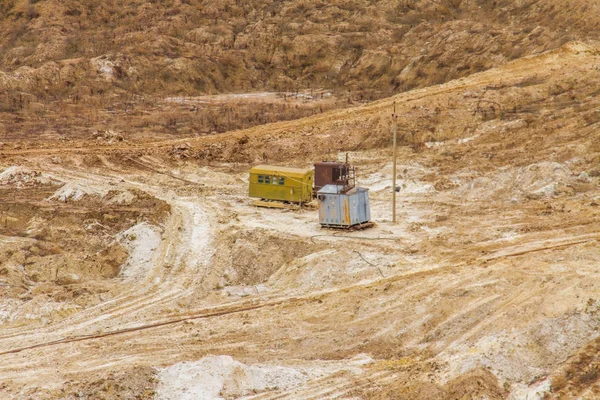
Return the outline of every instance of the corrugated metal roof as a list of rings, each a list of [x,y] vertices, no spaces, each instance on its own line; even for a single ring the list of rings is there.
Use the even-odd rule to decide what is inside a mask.
[[[321,189],[316,193],[329,194],[348,194],[348,195],[356,193],[367,192],[369,189],[361,187],[354,187],[344,192],[344,185],[327,184]]]
[[[368,188],[358,187],[354,187],[345,193],[350,195],[355,193],[368,192],[369,190]]]
[[[337,194],[343,191],[344,187],[345,186],[341,185],[327,184],[316,193],[329,194]]]
[[[306,169],[285,167],[279,166],[263,165],[259,165],[250,169],[250,173],[253,174],[276,175],[280,175],[298,178],[304,177],[308,174],[312,173],[312,169]]]

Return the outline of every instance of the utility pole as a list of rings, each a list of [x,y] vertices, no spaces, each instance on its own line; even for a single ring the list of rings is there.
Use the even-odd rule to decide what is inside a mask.
[[[396,166],[397,152],[397,116],[396,112],[395,101],[393,103],[393,112],[392,116],[393,122],[393,177],[392,181],[393,199],[392,198],[393,206],[393,223],[396,223],[396,172],[397,164]]]

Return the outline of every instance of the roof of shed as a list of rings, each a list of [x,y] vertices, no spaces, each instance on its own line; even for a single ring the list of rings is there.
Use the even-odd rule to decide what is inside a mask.
[[[369,190],[367,188],[357,187],[353,187],[348,190],[344,193],[345,186],[343,185],[327,184],[316,193],[325,194],[353,194],[357,192],[365,192]]]
[[[277,175],[301,178],[313,172],[312,169],[306,169],[285,167],[279,166],[263,165],[259,165],[250,169],[251,174]]]
[[[316,193],[329,194],[338,194],[342,192],[345,186],[341,185],[328,184],[324,186]]]

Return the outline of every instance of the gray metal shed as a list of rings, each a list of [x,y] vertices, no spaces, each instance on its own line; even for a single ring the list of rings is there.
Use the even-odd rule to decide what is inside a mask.
[[[354,187],[344,191],[344,185],[327,184],[317,192],[317,197],[319,205],[319,221],[322,226],[333,227],[348,228],[359,224],[363,224],[370,221],[370,207],[369,202],[368,189],[359,187]]]

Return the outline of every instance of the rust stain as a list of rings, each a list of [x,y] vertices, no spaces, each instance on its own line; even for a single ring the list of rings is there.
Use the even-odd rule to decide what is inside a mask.
[[[350,214],[348,202],[348,199],[345,199],[344,202],[344,220],[345,224],[350,224]]]

